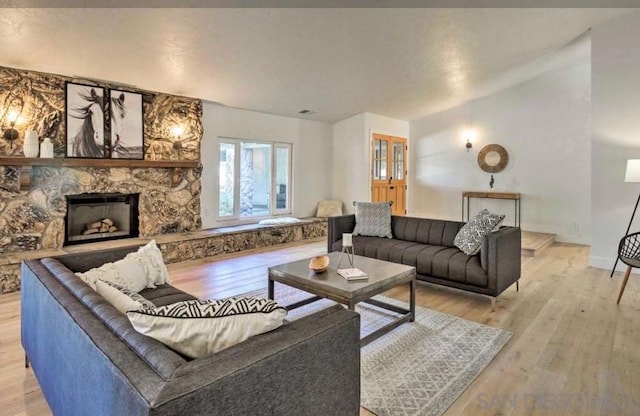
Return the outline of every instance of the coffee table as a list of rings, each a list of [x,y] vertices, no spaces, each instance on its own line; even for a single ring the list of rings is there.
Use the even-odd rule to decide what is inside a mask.
[[[415,318],[415,287],[416,271],[414,267],[389,262],[360,256],[354,256],[354,266],[370,275],[367,280],[348,281],[336,272],[340,253],[329,253],[330,263],[328,270],[317,274],[308,268],[310,258],[268,268],[268,299],[274,299],[274,285],[278,282],[315,295],[285,307],[290,310],[303,306],[321,299],[326,298],[347,306],[350,310],[354,310],[357,303],[364,302],[400,314],[399,318],[361,339],[361,347],[366,345],[399,326],[405,322],[413,322]],[[403,308],[373,299],[371,297],[403,284],[409,284],[410,294],[410,305],[408,310]],[[350,267],[344,259],[341,268]]]

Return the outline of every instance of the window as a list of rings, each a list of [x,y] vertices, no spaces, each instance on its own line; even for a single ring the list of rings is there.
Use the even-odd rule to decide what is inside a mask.
[[[275,179],[274,184],[275,188],[274,193],[276,196],[275,212],[290,212],[290,203],[289,198],[290,180],[291,150],[291,145],[279,144],[275,144]]]
[[[246,219],[254,217],[262,217],[291,212],[291,144],[256,142],[242,140],[222,138],[219,147],[219,204],[218,211],[220,219]]]

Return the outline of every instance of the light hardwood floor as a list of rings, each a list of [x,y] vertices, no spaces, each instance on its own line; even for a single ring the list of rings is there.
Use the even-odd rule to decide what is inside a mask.
[[[534,258],[524,258],[519,293],[512,287],[499,297],[495,312],[491,312],[490,301],[485,297],[427,284],[418,284],[416,301],[419,305],[513,332],[513,337],[494,360],[448,410],[448,415],[640,415],[640,276],[632,275],[620,305],[616,305],[616,296],[623,276],[619,272],[610,280],[607,271],[588,268],[589,247],[556,243]],[[325,242],[317,241],[253,252],[249,255],[232,255],[211,260],[204,259],[170,265],[170,273],[176,286],[199,297],[224,297],[266,287],[266,270],[268,266],[320,254],[325,251]],[[24,369],[20,338],[19,293],[0,296],[0,415],[50,415],[32,372]],[[405,288],[397,288],[386,294],[402,300],[409,299]],[[363,408],[362,415],[371,415]]]

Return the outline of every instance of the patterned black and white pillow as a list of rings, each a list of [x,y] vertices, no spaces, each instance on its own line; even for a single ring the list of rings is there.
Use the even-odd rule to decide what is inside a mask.
[[[371,236],[393,238],[391,226],[391,205],[387,202],[378,203],[362,202],[355,202],[355,219],[356,223],[353,235]]]
[[[484,209],[477,214],[466,224],[458,232],[454,240],[454,244],[467,255],[475,255],[480,251],[484,237],[491,232],[499,227],[500,224],[504,219],[506,215],[490,213],[487,209]]]
[[[273,300],[247,297],[235,297],[221,300],[192,300],[180,302],[148,310],[127,311],[127,316],[136,330],[161,342],[173,349],[189,357],[196,358],[222,350],[245,340],[252,336],[273,330],[282,325],[288,311]]]

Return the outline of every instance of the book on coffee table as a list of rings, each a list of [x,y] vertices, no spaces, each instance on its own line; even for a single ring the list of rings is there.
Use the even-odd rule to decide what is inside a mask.
[[[346,279],[350,281],[355,280],[363,280],[368,279],[368,274],[357,268],[349,268],[347,269],[339,269],[338,268],[337,273]]]

